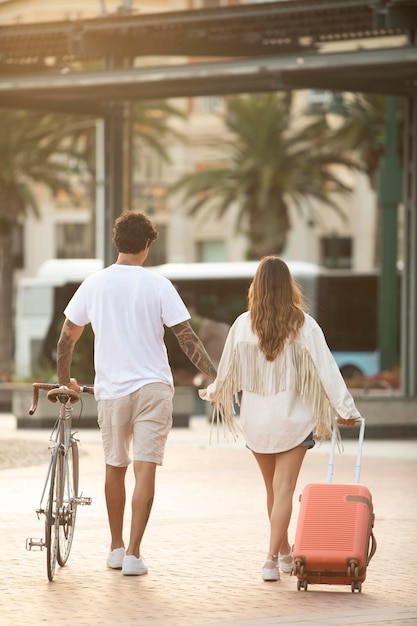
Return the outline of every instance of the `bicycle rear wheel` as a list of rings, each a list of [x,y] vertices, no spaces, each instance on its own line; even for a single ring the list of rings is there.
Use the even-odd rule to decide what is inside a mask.
[[[71,439],[67,455],[61,455],[59,463],[60,485],[59,510],[58,542],[57,559],[60,566],[66,565],[71,549],[74,535],[77,506],[79,475],[79,455],[77,442]]]
[[[58,504],[60,488],[59,481],[59,476],[57,471],[62,453],[60,448],[56,446],[51,461],[51,466],[49,487],[48,498],[45,510],[45,538],[47,557],[47,574],[49,581],[53,580],[56,567],[58,548],[58,531],[59,523]]]

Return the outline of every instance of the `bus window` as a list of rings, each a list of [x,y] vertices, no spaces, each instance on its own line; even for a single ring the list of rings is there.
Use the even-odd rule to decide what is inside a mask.
[[[330,270],[306,263],[288,262],[292,275],[303,291],[308,311],[317,321],[323,330],[328,344],[343,375],[347,378],[355,374],[370,376],[375,374],[379,369],[378,335],[377,324],[378,300],[378,272],[358,273],[348,270]],[[170,264],[152,269],[162,273],[173,282],[191,312],[200,317],[207,317],[207,312],[214,307],[222,311],[222,321],[232,324],[238,315],[247,309],[247,296],[249,287],[257,266],[256,262],[240,263],[212,263]],[[175,352],[177,347],[171,344],[170,349]]]
[[[377,325],[378,279],[377,275],[336,274],[331,275],[323,274],[318,278],[318,293],[316,319],[325,334],[328,343],[333,351],[363,351],[368,352],[377,350]]]
[[[318,279],[316,319],[324,332],[327,342],[344,377],[348,379],[358,375],[372,376],[379,371],[378,330],[377,314],[378,310],[378,273],[359,274],[352,272],[335,272],[323,272]]]

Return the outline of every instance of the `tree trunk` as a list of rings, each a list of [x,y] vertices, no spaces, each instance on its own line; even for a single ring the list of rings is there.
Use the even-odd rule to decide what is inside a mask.
[[[286,246],[288,233],[290,228],[290,223],[287,206],[282,200],[278,201],[275,197],[269,204],[270,209],[266,210],[253,205],[249,213],[249,218],[250,230],[248,234],[249,246],[247,255],[249,259],[256,260],[268,255],[281,255]]]
[[[14,371],[14,343],[13,339],[14,335],[13,328],[13,266],[12,243],[12,229],[0,230],[0,378],[3,376],[8,377],[12,375]]]

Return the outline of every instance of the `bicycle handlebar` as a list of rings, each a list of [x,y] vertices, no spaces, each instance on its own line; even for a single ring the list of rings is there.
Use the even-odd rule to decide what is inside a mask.
[[[52,402],[57,402],[60,396],[66,396],[65,402],[69,400],[73,403],[79,401],[79,393],[64,386],[60,387],[58,383],[43,383],[35,382],[33,385],[33,393],[32,404],[29,410],[29,415],[33,415],[37,408],[40,389],[48,391],[47,398]],[[89,386],[80,386],[81,393],[85,393],[94,394],[94,388]],[[53,391],[53,393],[49,392]]]

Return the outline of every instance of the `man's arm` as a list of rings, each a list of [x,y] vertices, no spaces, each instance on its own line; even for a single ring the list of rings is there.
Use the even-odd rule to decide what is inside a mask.
[[[208,354],[199,338],[193,330],[188,321],[176,325],[171,328],[175,335],[182,350],[197,369],[203,373],[207,377],[211,380],[214,380],[216,376],[216,370]]]
[[[65,319],[57,346],[57,369],[58,383],[71,388],[74,384],[70,377],[70,373],[73,351],[76,343],[80,337],[84,329],[84,326],[78,326],[72,323],[69,319]]]

